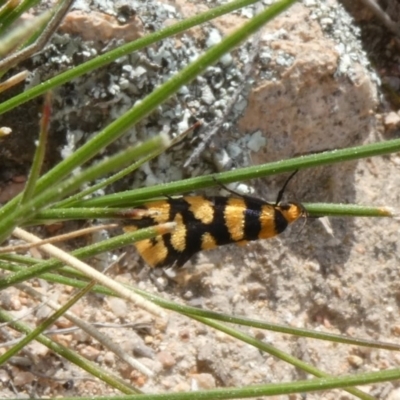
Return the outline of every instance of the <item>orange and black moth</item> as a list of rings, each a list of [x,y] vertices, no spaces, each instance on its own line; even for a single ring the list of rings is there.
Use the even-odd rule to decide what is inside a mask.
[[[200,196],[187,196],[183,197],[150,202],[138,208],[148,211],[136,219],[131,219],[125,223],[125,230],[130,231],[167,222],[175,222],[177,227],[171,232],[160,236],[135,243],[136,248],[144,260],[152,267],[174,266],[179,267],[183,265],[197,252],[214,248],[218,246],[235,243],[239,245],[243,245],[250,241],[270,238],[279,234],[285,230],[289,224],[307,214],[301,204],[293,202],[284,203],[280,202],[273,204],[257,198],[246,196],[235,197],[231,196],[227,197],[219,196],[210,197]]]

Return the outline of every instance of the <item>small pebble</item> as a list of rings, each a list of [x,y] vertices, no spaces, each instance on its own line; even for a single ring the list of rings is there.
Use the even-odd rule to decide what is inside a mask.
[[[203,390],[212,389],[216,387],[216,383],[215,378],[210,374],[206,373],[202,373],[200,374],[193,374],[192,377],[192,390],[196,391],[197,390]]]
[[[32,383],[37,378],[33,374],[27,371],[20,371],[19,373],[15,375],[13,382],[14,385],[18,387],[19,386],[27,385]]]
[[[93,361],[94,360],[96,360],[100,354],[100,351],[92,346],[90,346],[86,345],[80,349],[80,354],[86,358]]]
[[[363,363],[363,359],[360,357],[356,355],[350,355],[347,359],[350,365],[354,368],[360,368]]]
[[[165,351],[162,351],[157,354],[157,358],[161,363],[164,368],[164,369],[168,369],[172,367],[176,364],[176,360],[175,359],[170,353]]]
[[[127,304],[125,300],[118,298],[113,298],[110,298],[108,302],[111,309],[115,316],[122,318],[126,316],[128,312]]]

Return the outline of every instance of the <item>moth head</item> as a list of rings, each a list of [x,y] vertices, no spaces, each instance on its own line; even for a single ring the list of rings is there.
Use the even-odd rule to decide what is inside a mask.
[[[279,207],[281,212],[289,224],[295,221],[301,217],[307,217],[307,214],[308,215],[306,210],[301,203],[294,202],[291,202],[287,203],[279,203],[278,206]]]

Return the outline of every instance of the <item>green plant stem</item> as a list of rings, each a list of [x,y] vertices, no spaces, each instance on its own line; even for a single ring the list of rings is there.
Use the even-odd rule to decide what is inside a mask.
[[[46,44],[60,24],[74,0],[60,0],[58,4],[51,10],[49,10],[43,15],[30,22],[22,28],[20,27],[16,29],[16,31],[21,30],[23,37],[18,39],[18,44],[21,49],[8,55],[0,61],[0,76],[3,76],[8,70],[29,57],[43,49]],[[22,43],[26,36],[27,40],[23,43]],[[7,38],[3,41],[7,42]],[[37,29],[34,28],[36,24]]]
[[[18,6],[13,9],[9,10],[9,12],[4,16],[3,17],[1,21],[1,27],[0,34],[3,33],[8,30],[8,29],[11,25],[13,23],[25,12],[36,5],[41,1],[39,0],[24,0],[18,4]]]
[[[134,171],[141,166],[147,162],[151,160],[160,154],[160,152],[154,152],[148,156],[141,159],[129,166],[98,183],[80,192],[75,195],[71,196],[57,204],[58,208],[60,206],[67,207],[71,204],[95,192],[96,191],[106,187],[117,181],[128,174]]]
[[[95,281],[92,281],[83,288],[80,289],[78,293],[74,296],[62,307],[61,307],[29,333],[24,337],[15,345],[7,351],[0,356],[0,365],[2,365],[21,350],[28,344],[36,338],[41,334],[48,328],[53,324],[69,309],[86,294],[92,289],[95,284]]]
[[[29,266],[30,265],[34,265],[38,263],[38,260],[36,260],[31,257],[15,254],[0,254],[0,259],[14,263],[16,263]]]
[[[383,371],[357,374],[349,376],[312,379],[293,382],[283,382],[248,386],[240,388],[231,387],[211,390],[175,393],[149,394],[141,394],[134,397],[134,400],[224,400],[279,395],[317,391],[323,391],[361,385],[369,385],[380,382],[395,381],[400,379],[400,369],[392,369]],[[88,397],[63,397],[63,400],[88,400]],[[127,396],[113,396],[111,400],[127,400]],[[110,400],[110,396],[98,396],[95,400]]]
[[[98,198],[81,201],[73,204],[74,207],[103,207],[112,205],[116,207],[122,207],[126,206],[130,207],[156,197],[186,193],[209,187],[218,186],[218,183],[226,184],[234,182],[243,181],[296,170],[300,170],[319,166],[355,160],[375,156],[388,154],[400,151],[400,139],[370,144],[304,156],[266,164],[247,167],[225,172],[186,179],[166,184],[142,188],[113,195],[108,195]]]
[[[100,254],[107,251],[111,251],[133,243],[136,241],[147,239],[156,236],[160,234],[157,226],[155,226],[124,234],[77,250],[71,252],[72,255],[81,260]],[[0,290],[29,279],[34,278],[43,273],[47,272],[60,267],[64,264],[56,259],[51,259],[33,266],[26,270],[4,277],[0,281]]]
[[[34,192],[36,183],[40,175],[41,170],[45,155],[48,136],[48,132],[50,120],[51,110],[51,92],[48,92],[45,97],[45,99],[42,110],[42,114],[40,128],[39,140],[37,145],[28,180],[23,193],[21,204],[23,204],[30,200]]]
[[[6,69],[8,64],[11,59],[14,60],[14,55],[13,51],[21,47],[26,40],[39,29],[46,23],[51,16],[51,11],[47,11],[36,17],[28,23],[24,23],[17,27],[13,30],[0,39],[0,58],[3,58],[0,61],[0,78],[8,71]]]
[[[36,215],[35,219],[30,221],[28,225],[35,225],[47,223],[51,221],[72,220],[103,219],[115,218],[116,219],[127,219],[122,215],[138,204],[144,203],[135,201],[131,208],[112,208],[82,207],[60,208],[42,211]],[[384,207],[372,207],[362,206],[355,204],[310,203],[301,203],[307,211],[310,217],[332,216],[335,217],[393,217],[394,215],[391,210]]]
[[[97,134],[95,138],[86,143],[67,159],[61,162],[38,181],[36,194],[45,188],[50,187],[61,180],[76,168],[95,156],[105,147],[120,137],[129,128],[134,125],[170,97],[183,85],[187,84],[209,66],[216,62],[227,52],[243,41],[263,25],[293,4],[296,0],[282,0],[257,15],[247,23],[216,45],[211,48],[194,62],[186,67],[177,74],[155,90],[122,116],[111,123],[103,130]],[[15,208],[20,200],[19,195],[0,210],[0,221],[7,217]],[[0,224],[0,243],[9,233],[9,229],[4,230]],[[4,103],[0,108],[0,114],[4,109]]]
[[[87,168],[77,175],[71,177],[57,185],[52,186],[47,189],[5,216],[0,220],[0,242],[6,239],[10,232],[18,225],[24,223],[25,220],[31,218],[40,210],[48,206],[56,200],[76,190],[83,184],[120,167],[130,162],[134,159],[157,149],[168,147],[168,142],[162,134],[138,146],[127,149],[109,158],[106,158],[94,165]]]
[[[256,339],[238,330],[215,321],[200,317],[190,316],[194,319],[230,336],[234,337],[242,342],[250,344],[250,345],[279,359],[300,369],[317,377],[324,378],[328,378],[332,376],[292,356],[287,353],[280,350],[276,347]],[[374,398],[359,390],[354,388],[346,388],[345,390],[354,395],[365,400],[374,400]]]
[[[108,371],[106,373],[93,363],[81,356],[41,334],[35,338],[37,341],[50,349],[60,356],[77,365],[92,375],[99,377],[105,382],[121,391],[122,393],[129,394],[135,394],[138,392],[136,388],[125,382],[121,379]],[[32,329],[23,323],[16,321],[14,317],[0,308],[0,321],[6,322],[15,329],[28,335],[32,332]]]
[[[43,25],[43,29],[39,30],[32,35],[24,46],[28,46],[35,45],[37,49],[42,49],[52,36],[57,29],[70,8],[74,0],[59,0],[57,4],[53,8],[51,11],[52,13],[51,19],[47,23]],[[39,43],[36,46],[35,42]]]
[[[222,6],[216,7],[208,11],[186,19],[154,33],[126,44],[110,51],[92,60],[86,62],[53,78],[34,87],[19,95],[14,97],[7,101],[0,104],[0,114],[4,113],[54,88],[70,81],[84,74],[99,68],[129,54],[147,47],[165,38],[182,33],[189,29],[198,25],[209,21],[220,16],[258,2],[260,0],[237,0],[228,3]],[[296,1],[291,1],[289,5]]]
[[[45,223],[49,223],[49,221],[70,220],[104,219],[110,219],[108,218],[119,219],[127,219],[122,215],[126,215],[127,211],[132,210],[125,208],[99,208],[93,207],[91,208],[67,208],[59,209],[45,210],[37,214],[34,220],[30,221],[29,226],[30,224],[35,225]]]
[[[350,345],[354,345],[373,348],[384,349],[391,351],[400,351],[400,345],[386,342],[355,338],[307,329],[268,323],[268,322],[251,319],[240,316],[234,316],[207,310],[179,304],[169,301],[134,287],[125,285],[131,290],[165,309],[180,313],[189,317],[195,316],[205,318],[266,330],[293,335],[334,342]],[[85,286],[87,282],[85,276],[75,270],[71,269],[67,267],[63,267],[61,271],[64,275],[59,275],[51,273],[44,273],[40,274],[40,278],[55,283],[71,286],[77,288],[81,288]],[[0,259],[32,265],[39,264],[39,261],[35,261],[27,257],[22,257],[22,259],[15,259],[15,255],[0,255]],[[7,271],[16,272],[20,272],[27,271],[25,267],[18,266],[14,264],[6,264],[2,263],[0,267]],[[93,289],[93,292],[104,295],[111,296],[117,296],[111,290],[100,285],[96,285]],[[64,276],[66,274],[76,277],[75,279]]]
[[[381,207],[369,207],[360,205],[352,204],[343,204],[321,203],[302,203],[302,204],[309,214],[309,216],[316,217],[326,216],[339,217],[393,217],[396,215],[396,212],[385,206]]]
[[[170,145],[167,149],[163,149],[159,151],[150,153],[148,156],[144,157],[138,161],[120,171],[98,183],[58,203],[56,207],[66,207],[75,202],[96,191],[106,187],[117,181],[127,175],[131,173],[145,163],[150,161],[181,141],[186,137],[188,133],[192,131],[196,128],[197,124],[195,124],[185,131],[172,139]]]

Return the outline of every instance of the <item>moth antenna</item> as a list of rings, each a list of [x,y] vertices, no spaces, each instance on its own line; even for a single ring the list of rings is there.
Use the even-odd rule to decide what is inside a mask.
[[[221,187],[228,192],[236,196],[241,198],[245,197],[244,195],[235,191],[231,189],[227,186],[224,184],[220,182],[213,176],[213,181],[217,183],[217,185]]]
[[[288,184],[292,178],[296,175],[299,170],[297,169],[288,177],[280,191],[279,190],[278,195],[275,203],[276,207],[280,202],[281,201],[285,190]]]

